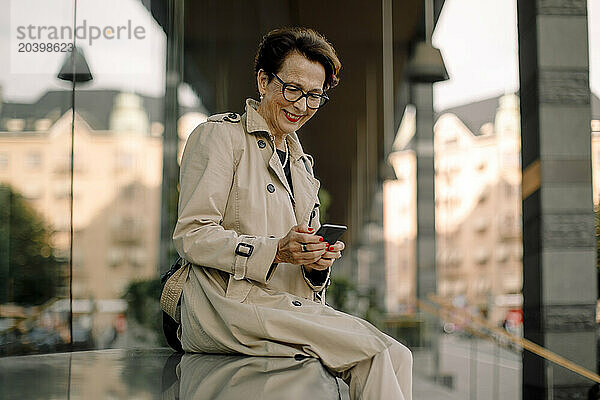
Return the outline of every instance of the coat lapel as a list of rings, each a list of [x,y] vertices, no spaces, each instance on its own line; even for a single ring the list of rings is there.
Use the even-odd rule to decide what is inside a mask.
[[[309,217],[314,207],[317,200],[317,195],[320,185],[318,180],[312,177],[305,167],[305,161],[301,158],[294,161],[291,165],[291,171],[292,181],[295,193],[295,201],[294,208],[296,219],[298,224],[308,224]]]
[[[266,164],[271,171],[279,180],[286,189],[293,203],[294,201],[294,197],[286,178],[278,156],[275,147],[274,141],[270,132],[268,126],[262,117],[256,110],[259,103],[252,99],[246,99],[246,113],[243,117],[243,122],[248,133],[264,138],[266,142],[270,145],[271,152],[265,151],[261,151]]]
[[[267,163],[268,163],[269,167],[282,184],[286,189],[293,203],[295,203],[295,199],[291,189],[285,176],[285,173],[281,164],[281,162],[273,144],[272,147],[273,151],[272,156],[268,157],[268,152],[262,152],[267,155],[265,158],[268,158]],[[294,183],[293,179],[291,183]]]
[[[278,155],[275,149],[275,145],[270,134],[266,123],[256,110],[258,102],[249,98],[246,102],[246,114],[243,122],[245,123],[247,132],[256,135],[263,137],[269,143],[272,152],[266,151],[261,152],[266,163],[271,171],[287,190],[293,205],[297,223],[308,223],[309,216],[315,205],[320,184],[318,180],[313,177],[312,172],[312,167],[307,157],[304,153],[297,136],[295,132],[288,135],[286,139],[288,143],[290,168],[293,188],[295,189],[293,194],[288,183]]]
[[[319,181],[313,177],[312,171],[312,167],[308,158],[304,153],[299,141],[296,132],[287,135],[288,146],[290,153],[290,163],[292,182],[295,193],[295,203],[294,208],[298,224],[308,224],[309,216],[318,200],[318,192],[320,185]]]

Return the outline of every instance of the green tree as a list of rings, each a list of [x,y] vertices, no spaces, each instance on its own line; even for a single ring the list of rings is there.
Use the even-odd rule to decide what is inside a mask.
[[[357,296],[357,291],[355,286],[348,278],[341,276],[339,277],[333,277],[331,280],[331,284],[327,290],[326,295],[326,301],[334,308],[348,313],[352,312],[349,302],[350,298]]]
[[[318,195],[320,205],[319,209],[320,213],[320,223],[323,224],[328,222],[328,211],[331,204],[331,196],[329,192],[322,186],[321,186],[319,190]]]
[[[125,292],[124,297],[128,304],[128,318],[132,318],[140,325],[155,333],[160,345],[166,346],[167,344],[162,331],[162,311],[160,307],[161,285],[159,277],[143,280],[134,281],[129,284]]]
[[[51,245],[51,238],[52,232],[42,217],[24,199],[21,195],[5,184],[0,184],[0,303],[10,302],[25,305],[38,305],[56,296],[58,287],[61,283],[61,268],[65,266],[54,257]]]

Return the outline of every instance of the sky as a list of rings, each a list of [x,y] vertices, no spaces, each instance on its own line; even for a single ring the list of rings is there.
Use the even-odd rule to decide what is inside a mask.
[[[518,76],[518,56],[516,12],[516,0],[446,0],[432,39],[434,46],[441,50],[450,80],[434,84],[434,109],[438,112],[454,106],[517,91],[519,87]],[[588,32],[590,47],[590,87],[594,93],[600,94],[600,0],[588,0]]]
[[[134,27],[139,26],[144,27],[144,40],[97,40],[90,45],[88,40],[78,40],[78,47],[82,48],[94,78],[91,82],[81,86],[84,89],[117,89],[157,97],[164,96],[166,37],[162,29],[139,0],[78,0],[77,25],[96,26],[103,28],[110,26],[126,26],[130,20]],[[0,85],[2,89],[2,95],[6,100],[27,102],[34,101],[47,90],[68,88],[69,84],[59,81],[56,77],[65,58],[65,53],[18,53],[18,41],[16,37],[17,27],[30,25],[43,26],[55,26],[72,25],[73,13],[73,0],[0,0],[0,10],[7,10],[10,6],[10,13],[0,13],[0,59],[10,61],[0,63]]]

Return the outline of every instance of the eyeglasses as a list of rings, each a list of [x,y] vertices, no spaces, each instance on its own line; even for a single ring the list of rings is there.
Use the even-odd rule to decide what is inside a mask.
[[[281,79],[274,73],[271,74],[282,84],[282,92],[284,99],[290,102],[295,102],[306,96],[307,101],[306,102],[308,108],[313,109],[317,109],[324,105],[329,99],[326,93],[321,94],[315,93],[306,93],[300,88],[290,83],[286,83]]]

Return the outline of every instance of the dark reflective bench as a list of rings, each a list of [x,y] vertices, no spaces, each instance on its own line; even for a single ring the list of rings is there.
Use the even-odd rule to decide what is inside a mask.
[[[24,398],[31,399],[63,398],[68,399],[115,398],[139,397],[161,399],[274,399],[314,399],[319,400],[348,399],[348,389],[346,384],[329,373],[317,359],[308,358],[304,359],[201,354],[178,354],[166,349],[125,350],[120,349],[0,358],[0,399]]]

